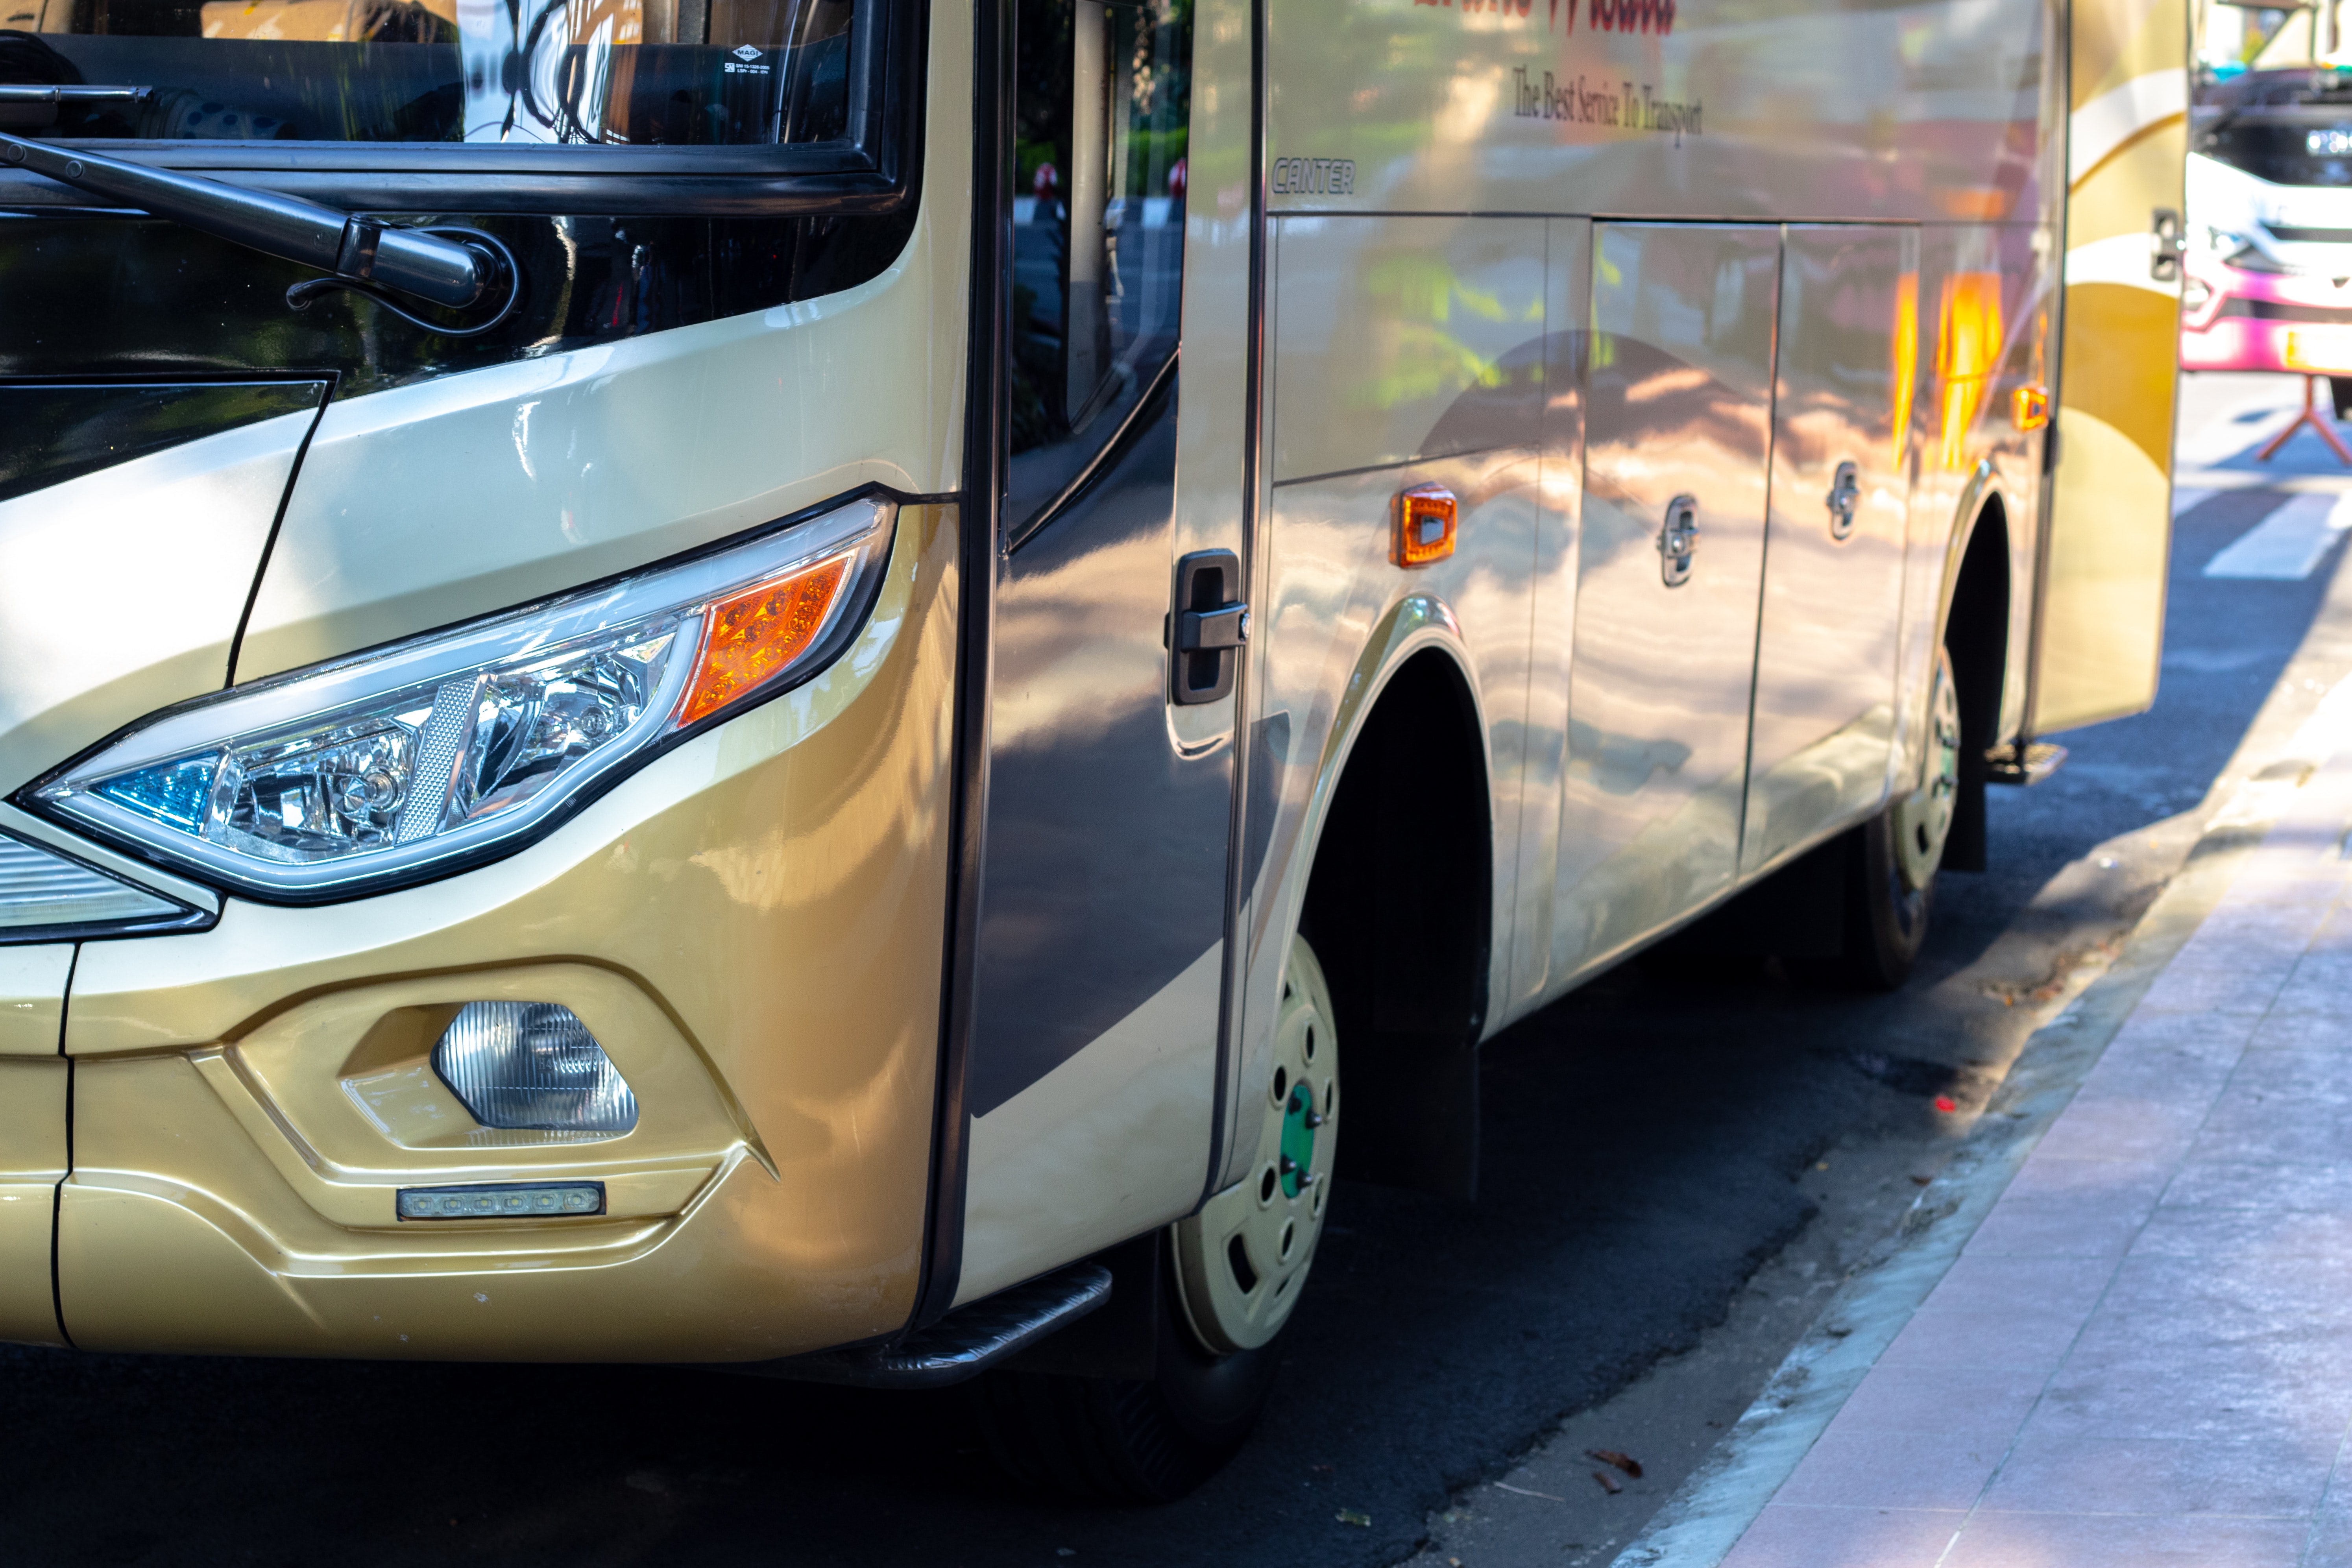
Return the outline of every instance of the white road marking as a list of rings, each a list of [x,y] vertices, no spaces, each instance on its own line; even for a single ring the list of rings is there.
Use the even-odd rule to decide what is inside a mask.
[[[2219,492],[2217,489],[2176,485],[2172,492],[2172,514],[2176,519]]]
[[[2244,534],[2216,554],[2203,571],[2207,578],[2279,580],[2300,580],[2309,576],[2343,533],[2352,530],[2352,495],[2298,494],[2290,498]]]

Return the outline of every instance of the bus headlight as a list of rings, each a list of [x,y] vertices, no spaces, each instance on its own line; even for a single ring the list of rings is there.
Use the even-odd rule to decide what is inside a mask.
[[[114,838],[196,875],[275,901],[321,901],[424,879],[516,848],[667,742],[818,672],[851,634],[887,546],[895,507],[864,498],[792,526],[676,564],[204,699],[155,716],[29,789],[26,804]]]

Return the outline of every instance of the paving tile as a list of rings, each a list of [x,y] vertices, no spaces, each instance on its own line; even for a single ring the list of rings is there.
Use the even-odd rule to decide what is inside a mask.
[[[1992,1210],[1968,1244],[1970,1254],[1980,1257],[2051,1258],[2120,1260],[2156,1206],[2152,1197],[2121,1195],[2102,1200],[2060,1197],[2042,1199],[2004,1197]]]
[[[2289,905],[2323,909],[2332,904],[2340,894],[2346,879],[2340,863],[2319,863],[2300,855],[2266,865],[2243,868],[2232,883],[2229,891],[2233,904]]]
[[[2340,784],[2322,784],[2315,779],[2287,798],[2259,854],[2265,860],[2289,860],[2300,855],[2309,864],[2323,864],[2340,856],[2347,811],[2347,796]]]
[[[2021,1427],[2047,1380],[2040,1372],[2008,1369],[1928,1367],[1882,1364],[1874,1367],[1839,1411],[1829,1430],[1938,1433],[2007,1442]]]
[[[2144,1192],[2152,1199],[2165,1192],[2176,1167],[2171,1161],[2083,1160],[2063,1157],[2037,1149],[2011,1181],[2002,1196],[2040,1199],[2083,1195],[2095,1200]]]
[[[2343,993],[2331,993],[2321,1005],[2289,1006],[2284,999],[2262,1018],[2246,1043],[2248,1052],[2280,1051],[2315,1051],[2339,1058],[2347,1047],[2347,1016],[2352,1014],[2352,989]]]
[[[2248,1011],[2220,1014],[2135,1014],[2103,1053],[2093,1072],[2147,1058],[2170,1062],[2183,1059],[2235,1061],[2267,1015]]]
[[[2273,1012],[2290,1016],[2311,1016],[2325,1017],[2332,1012],[2340,1016],[2347,997],[2352,997],[2352,952],[2305,952],[2282,985],[2273,1002]]]
[[[2352,1333],[2352,1259],[2266,1247],[2255,1237],[2236,1247],[2217,1243],[2201,1253],[2134,1251],[2117,1265],[2099,1309],[2101,1315],[2144,1319],[2151,1325],[2171,1320],[2186,1334],[2220,1333],[2235,1341],[2258,1329],[2284,1342],[2327,1343],[2331,1338]],[[2243,1222],[2243,1211],[2229,1211],[2221,1219]]]
[[[1979,1373],[2007,1371],[2045,1375],[2059,1368],[2081,1331],[2084,1316],[2077,1310],[2055,1311],[2025,1306],[2008,1309],[1958,1309],[1924,1308],[1916,1313],[1881,1356],[1877,1365],[1946,1368]]]
[[[1967,1244],[1969,1257],[2065,1257],[2119,1259],[2166,1192],[2173,1167],[2169,1162],[2068,1159],[2039,1151],[2028,1161]]]
[[[2225,1012],[2260,1009],[2267,1005],[2290,975],[2305,949],[2323,929],[2326,912],[2307,906],[2245,904],[2219,908],[2210,913],[2145,994],[2139,1011],[2159,1013],[2190,1011]]]
[[[2326,1499],[2316,1511],[2311,1530],[2310,1544],[2304,1568],[2352,1568],[2352,1475],[2347,1474],[2339,1456],[2339,1469],[2332,1478]]]
[[[2275,1266],[2312,1279],[2322,1289],[2352,1290],[2352,1207],[2220,1205],[2169,1202],[2154,1212],[2132,1246],[2135,1256],[2194,1255],[2231,1266],[2242,1260],[2259,1267]]]
[[[2335,1457],[2333,1441],[2300,1442],[2284,1434],[2263,1438],[2167,1438],[2093,1436],[2058,1423],[2029,1422],[2006,1458],[1979,1506],[1996,1511],[2134,1514],[2210,1513],[2306,1519],[2319,1504]]]
[[[2344,1331],[2333,1323],[2312,1329],[2278,1325],[2252,1313],[2211,1316],[2134,1312],[2101,1314],[2084,1327],[2051,1378],[2046,1398],[2064,1402],[2075,1391],[2109,1390],[2118,1394],[2161,1394],[2181,1409],[2229,1407],[2293,1414],[2299,1422],[2308,1411],[2325,1412],[2327,1421],[2352,1411],[2352,1375],[2343,1365]],[[2166,1435],[2163,1427],[2140,1427],[2144,1435]]]
[[[2177,959],[2151,986],[2139,1005],[2145,1011],[2219,1015],[2236,1013],[2258,1014],[2269,1009],[2293,973],[2294,953],[2265,954],[2217,949],[2192,964]]]
[[[2304,1447],[2333,1444],[2352,1415],[2352,1388],[2318,1360],[2207,1351],[2179,1352],[2143,1350],[2137,1353],[2073,1357],[2052,1376],[2030,1424],[2085,1437],[2182,1437],[2289,1442]]]
[[[2068,1259],[2016,1259],[1971,1256],[1964,1251],[1930,1294],[1925,1306],[1952,1310],[1990,1310],[2042,1311],[2085,1317],[2105,1293],[2112,1270]]]
[[[2309,946],[2311,952],[2319,953],[2336,952],[2352,952],[2352,902],[2340,903],[2325,916]],[[2336,862],[2340,873],[2347,868],[2347,863],[2340,860]],[[2352,878],[2345,878],[2347,888],[2352,890]]]
[[[2004,1432],[1977,1434],[1841,1427],[1834,1424],[1818,1438],[1774,1498],[1790,1504],[1864,1508],[1965,1509],[1976,1501],[2007,1449],[2011,1434]]]
[[[2294,1568],[2305,1544],[2305,1521],[2206,1515],[2120,1517],[1979,1511],[1971,1517],[1941,1563],[1941,1568]]]
[[[1722,1568],[1934,1568],[1966,1516],[1957,1511],[1805,1507],[1775,1503],[1765,1508],[1722,1563]]]
[[[2261,1151],[2246,1151],[2252,1157],[2194,1160],[2182,1163],[2165,1191],[2162,1206],[2252,1209],[2284,1213],[2352,1211],[2352,1160],[2326,1163],[2281,1163],[2263,1160]]]
[[[2343,1021],[2337,1022],[2333,1046],[2249,1050],[2239,1060],[2216,1110],[2237,1104],[2262,1104],[2272,1121],[2306,1108],[2324,1108],[2332,1111],[2352,1109],[2352,1035]],[[2273,1158],[2286,1158],[2258,1137],[2246,1146]]]
[[[2210,912],[2168,967],[2197,972],[2230,963],[2248,968],[2288,966],[2326,931],[2331,910],[2303,903],[2285,904],[2226,900]]]
[[[2352,797],[2340,784],[2326,786],[2314,780],[2289,799],[2264,847],[2286,855],[2302,854],[2314,865],[2342,862],[2345,819],[2352,815]]]
[[[2172,1106],[2158,1100],[2111,1098],[2086,1102],[2078,1098],[2042,1139],[2040,1149],[2057,1158],[2134,1161],[2183,1158],[2192,1151],[2206,1116],[2206,1105]]]
[[[2249,874],[2266,878],[2299,874],[2324,875],[2332,869],[2340,876],[2344,866],[2339,858],[2341,821],[2332,825],[2316,816],[2300,813],[2278,819],[2262,845],[2250,853],[2241,866],[2241,878]],[[2233,879],[2222,900],[2232,902],[2243,900],[2237,879]]]
[[[2067,1108],[2067,1114],[2086,1113],[2113,1105],[2130,1105],[2186,1116],[2212,1106],[2224,1095],[2243,1061],[2244,1052],[2241,1045],[2221,1052],[2197,1054],[2177,1049],[2154,1049],[2103,1059],[2084,1080]],[[2304,1057],[2280,1057],[2267,1059],[2303,1061]],[[2177,1021],[2203,1023],[2183,1015]]]
[[[2352,1150],[2352,1069],[2340,1056],[2313,1051],[2250,1050],[2213,1105],[2190,1147],[2191,1159],[2226,1158],[2252,1150],[2282,1163],[2329,1163]]]

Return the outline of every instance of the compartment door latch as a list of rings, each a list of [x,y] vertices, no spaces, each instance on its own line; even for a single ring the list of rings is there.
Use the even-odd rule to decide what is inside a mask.
[[[1681,586],[1690,579],[1700,532],[1696,523],[1697,500],[1691,495],[1679,495],[1669,503],[1656,545],[1661,560],[1661,573],[1663,584],[1669,588]]]
[[[1250,609],[1240,598],[1241,569],[1237,554],[1226,549],[1189,553],[1177,563],[1173,609],[1170,617],[1171,701],[1181,706],[1220,700],[1232,692],[1239,650],[1247,640]]]

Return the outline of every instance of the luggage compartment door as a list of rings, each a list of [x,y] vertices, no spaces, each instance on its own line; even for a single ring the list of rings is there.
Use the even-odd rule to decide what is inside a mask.
[[[1917,231],[1899,228],[1791,226],[1786,236],[1780,289],[1771,486],[1741,870],[1750,874],[1869,810],[1885,796],[1893,735],[1908,487],[1906,448],[1916,365]]]
[[[2045,733],[2145,710],[2156,696],[2169,542],[2171,449],[2175,418],[2188,97],[2188,26],[2181,0],[2077,0],[2070,8],[2070,84],[2061,374],[2056,400],[2057,459],[2042,551],[2028,732]]]
[[[1763,559],[1780,235],[1778,226],[1655,226],[1596,224],[1580,566],[1575,614],[1555,945],[1571,971],[1590,968],[1730,886],[1738,866]]]

